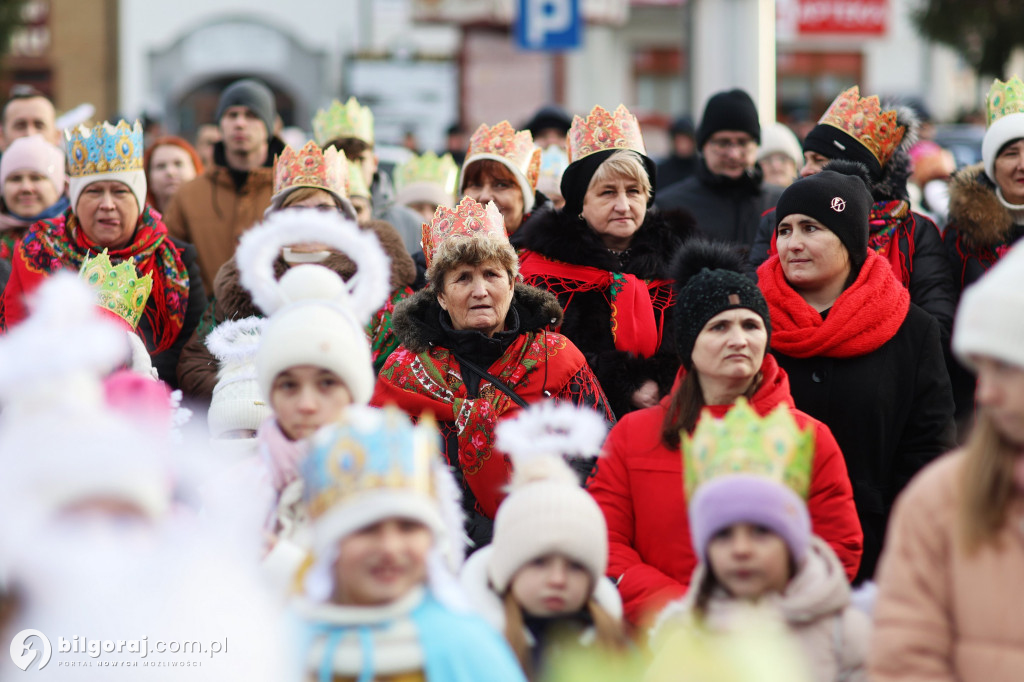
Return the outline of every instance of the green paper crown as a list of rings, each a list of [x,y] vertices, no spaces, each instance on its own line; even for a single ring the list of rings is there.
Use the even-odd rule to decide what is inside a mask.
[[[1017,113],[1024,113],[1024,83],[1016,75],[1005,82],[995,79],[986,98],[987,120],[987,125],[991,126],[995,121],[1007,115]]]
[[[111,263],[105,248],[102,253],[84,261],[80,270],[80,277],[84,280],[96,291],[97,305],[127,322],[133,329],[137,328],[153,286],[152,276],[148,275],[139,277],[131,261],[125,261],[115,267]]]
[[[372,147],[374,143],[374,116],[368,107],[361,106],[355,97],[350,97],[348,101],[344,104],[337,100],[333,101],[329,108],[318,110],[312,122],[315,141],[322,147],[332,141],[341,138],[355,138],[363,141]]]
[[[808,496],[815,444],[813,424],[802,431],[796,423],[788,407],[782,404],[762,418],[742,396],[721,420],[706,412],[701,416],[691,437],[683,434],[682,446],[686,495],[689,500],[701,484],[722,475],[737,474],[750,474],[768,477],[785,485],[806,500]]]
[[[421,155],[412,157],[400,166],[395,177],[396,188],[401,189],[415,183],[431,183],[441,186],[444,192],[454,195],[456,188],[456,181],[459,169],[455,163],[451,154],[447,153],[439,158],[432,150]]]

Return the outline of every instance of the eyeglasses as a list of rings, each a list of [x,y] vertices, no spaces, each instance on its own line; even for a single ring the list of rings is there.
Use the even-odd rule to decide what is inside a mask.
[[[722,152],[730,151],[734,149],[744,151],[757,143],[752,139],[740,140],[726,139],[711,139],[706,143],[717,151]]]

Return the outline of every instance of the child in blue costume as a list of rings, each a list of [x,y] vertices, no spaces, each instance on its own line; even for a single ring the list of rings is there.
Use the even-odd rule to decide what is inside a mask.
[[[399,410],[352,406],[337,424],[321,429],[302,468],[309,514],[313,525],[313,562],[303,581],[305,596],[295,607],[305,624],[302,651],[303,679],[318,682],[414,682],[523,682],[524,676],[503,638],[482,620],[470,614],[451,570],[460,561],[463,548],[456,486],[440,458],[438,430],[425,419],[415,427]]]

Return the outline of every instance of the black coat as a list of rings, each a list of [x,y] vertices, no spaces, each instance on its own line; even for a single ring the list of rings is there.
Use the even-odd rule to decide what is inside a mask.
[[[772,351],[788,375],[795,406],[828,425],[844,454],[864,535],[864,552],[858,578],[871,578],[880,553],[888,516],[896,495],[923,466],[954,446],[953,399],[941,345],[938,323],[928,314],[912,303],[904,322],[890,340],[871,353],[853,358],[794,358]]]
[[[776,205],[783,189],[774,185],[764,184],[762,171],[756,166],[738,179],[732,179],[710,173],[702,158],[698,165],[696,174],[683,181],[658,192],[655,204],[663,210],[685,209],[692,213],[701,232],[711,240],[728,242],[750,248],[754,240],[762,214]]]
[[[172,237],[168,237],[172,244],[178,249],[181,259],[187,270],[189,279],[188,303],[182,329],[171,347],[160,353],[151,355],[153,366],[158,370],[159,378],[173,388],[177,388],[177,366],[182,349],[192,335],[199,322],[208,303],[199,268],[195,246]],[[137,331],[149,349],[154,348],[153,333],[147,318],[143,316],[139,323]]]
[[[511,238],[516,249],[528,249],[553,260],[629,274],[645,279],[670,279],[669,266],[675,253],[684,242],[696,233],[692,217],[686,212],[659,213],[649,210],[643,224],[635,234],[629,249],[620,258],[608,251],[594,231],[578,218],[550,208],[532,213],[530,218]],[[559,330],[582,351],[602,387],[617,418],[635,409],[631,401],[632,394],[648,380],[656,381],[663,396],[670,392],[679,364],[672,332],[671,307],[666,310],[661,344],[654,356],[645,359],[615,348],[611,327],[611,307],[603,290],[570,293],[554,292],[565,310],[563,323]]]

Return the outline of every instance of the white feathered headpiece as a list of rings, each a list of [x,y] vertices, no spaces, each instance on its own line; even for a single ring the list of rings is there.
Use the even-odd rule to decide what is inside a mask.
[[[360,230],[357,224],[335,212],[327,212],[314,209],[290,209],[271,214],[263,223],[246,232],[241,239],[235,255],[242,285],[251,293],[254,303],[267,315],[271,315],[284,306],[294,301],[280,285],[274,275],[274,264],[284,247],[302,244],[316,243],[344,253],[357,266],[357,271],[345,284],[339,301],[361,324],[365,324],[384,303],[390,292],[390,262],[374,233]]]
[[[260,337],[267,319],[253,316],[236,320],[229,320],[222,323],[209,333],[205,341],[207,347],[220,363],[221,367],[242,365],[253,362],[260,343]],[[255,376],[255,370],[251,375]]]
[[[495,430],[497,448],[511,457],[514,465],[512,488],[517,487],[535,480],[563,478],[569,482],[576,482],[576,476],[562,458],[585,458],[599,455],[607,430],[606,422],[597,412],[565,403],[546,401],[531,406],[516,417],[499,422]]]

